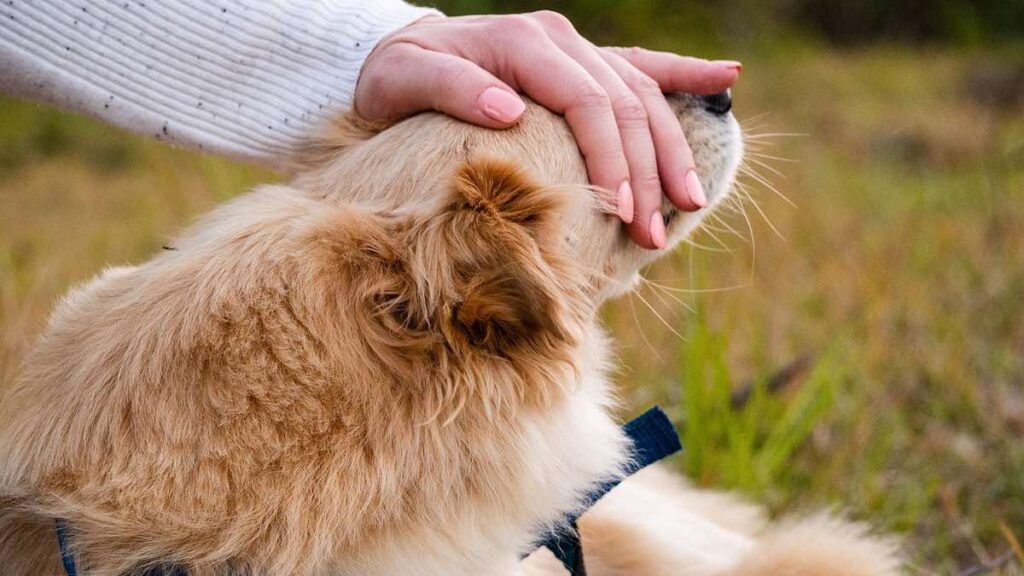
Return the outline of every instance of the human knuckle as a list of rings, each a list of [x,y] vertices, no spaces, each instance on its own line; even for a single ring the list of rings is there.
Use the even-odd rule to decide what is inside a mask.
[[[383,88],[385,88],[395,69],[399,62],[393,56],[383,51],[374,60],[368,61],[366,66],[363,67],[359,77],[359,84],[362,89],[374,94],[379,94]]]
[[[368,60],[368,64],[377,69],[390,70],[408,63],[413,58],[413,54],[415,50],[413,46],[404,42],[394,42],[382,47]]]
[[[587,81],[575,92],[575,101],[577,106],[582,109],[593,110],[612,109],[611,99],[605,91],[592,81]]]
[[[620,51],[626,58],[631,60],[642,57],[646,50],[636,46],[630,46],[632,47],[621,48]]]
[[[499,31],[509,35],[519,40],[523,38],[532,38],[543,34],[543,30],[541,26],[537,21],[530,17],[525,15],[512,15],[501,18],[496,21],[496,25]]]
[[[575,29],[569,18],[558,12],[551,10],[542,10],[534,13],[534,16],[546,26],[551,29],[563,33],[574,33]]]
[[[645,96],[662,95],[661,88],[657,81],[646,74],[640,73],[635,73],[630,79],[629,83],[636,93]]]
[[[636,175],[633,179],[634,186],[642,190],[648,190],[661,191],[661,181],[657,172],[656,169],[647,169]]]
[[[619,98],[614,102],[613,106],[620,123],[633,124],[646,124],[648,120],[648,114],[646,109],[640,99],[634,96],[624,96]]]

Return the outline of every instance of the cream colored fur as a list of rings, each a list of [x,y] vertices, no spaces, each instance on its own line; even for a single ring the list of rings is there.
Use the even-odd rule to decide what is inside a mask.
[[[89,575],[114,576],[165,560],[182,564],[194,575],[497,575],[562,573],[542,551],[521,562],[539,533],[570,511],[593,485],[617,474],[626,456],[606,375],[612,347],[596,320],[601,302],[630,288],[640,268],[656,256],[629,243],[601,192],[587,190],[583,163],[562,120],[532,105],[521,126],[501,133],[477,129],[436,114],[420,115],[377,134],[344,120],[308,149],[303,173],[289,186],[264,187],[223,205],[178,237],[167,251],[136,267],[110,269],[62,300],[18,381],[6,389],[0,407],[0,562],[4,575],[57,574],[60,570],[52,524],[57,517],[69,523],[78,561]],[[822,519],[784,527],[768,527],[757,509],[726,496],[695,490],[656,467],[631,478],[585,515],[581,528],[590,574],[890,574],[897,568],[891,546],[844,522]],[[673,96],[713,206],[729,192],[743,143],[734,119],[707,115],[694,98]],[[702,214],[680,214],[665,206],[670,243],[677,243],[698,225]]]

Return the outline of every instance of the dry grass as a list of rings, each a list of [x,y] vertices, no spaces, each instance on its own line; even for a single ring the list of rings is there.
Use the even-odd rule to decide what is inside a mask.
[[[728,213],[695,243],[649,271],[649,277],[671,290],[647,286],[642,295],[672,326],[664,327],[637,297],[614,304],[606,319],[622,343],[622,382],[638,409],[657,400],[684,423],[689,453],[679,462],[702,483],[743,489],[780,510],[831,504],[906,535],[917,572],[946,574],[1001,561],[1010,574],[1024,529],[1024,112],[1019,101],[986,98],[988,83],[1014,77],[1024,60],[1019,52],[964,55],[879,49],[864,53],[798,52],[781,57],[744,58],[747,67],[735,97],[739,117],[753,118],[751,133],[805,133],[803,137],[758,137],[755,151],[795,162],[756,157],[785,175],[785,179],[752,161],[751,165],[792,200],[795,208],[748,177],[753,199],[745,202],[745,213]],[[258,170],[182,152],[35,106],[0,99],[0,376],[7,383],[56,299],[73,283],[85,280],[106,265],[139,261],[158,249],[170,233],[217,202],[269,177]],[[780,379],[781,392],[767,393],[764,383],[790,361],[812,357],[804,374]],[[729,400],[736,388],[745,388],[750,396],[741,408]]]

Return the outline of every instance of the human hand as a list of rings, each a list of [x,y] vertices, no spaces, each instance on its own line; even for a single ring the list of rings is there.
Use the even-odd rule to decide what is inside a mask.
[[[684,211],[696,211],[707,204],[690,149],[678,121],[664,97],[664,92],[718,93],[734,85],[742,65],[729,61],[709,61],[634,48],[598,48],[580,35],[566,18],[553,11],[516,15],[451,17],[431,16],[417,21],[385,37],[366,60],[355,92],[355,112],[370,120],[395,120],[431,108],[483,127],[506,128],[516,123],[526,107],[516,92],[520,91],[552,111],[564,115],[584,156],[591,183],[616,192],[618,215],[628,225],[632,239],[649,250],[666,246],[666,234],[660,211],[663,190],[673,204]]]

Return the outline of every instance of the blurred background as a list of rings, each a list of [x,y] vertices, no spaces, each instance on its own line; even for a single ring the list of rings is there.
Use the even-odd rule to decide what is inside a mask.
[[[1022,574],[1024,527],[1024,0],[846,0],[726,0],[718,2],[651,0],[580,0],[561,2],[453,0],[438,3],[449,14],[510,12],[549,8],[566,12],[585,35],[602,44],[647,46],[705,57],[742,60],[746,68],[734,93],[735,111],[748,132],[750,153],[742,183],[743,208],[723,211],[692,242],[648,271],[642,291],[607,308],[606,321],[618,341],[623,367],[617,377],[631,411],[661,402],[683,428],[687,452],[675,461],[700,485],[739,490],[779,513],[831,507],[905,537],[913,574]],[[0,379],[9,383],[58,296],[107,265],[142,261],[194,216],[255,184],[281,176],[157,144],[88,120],[0,97]]]

